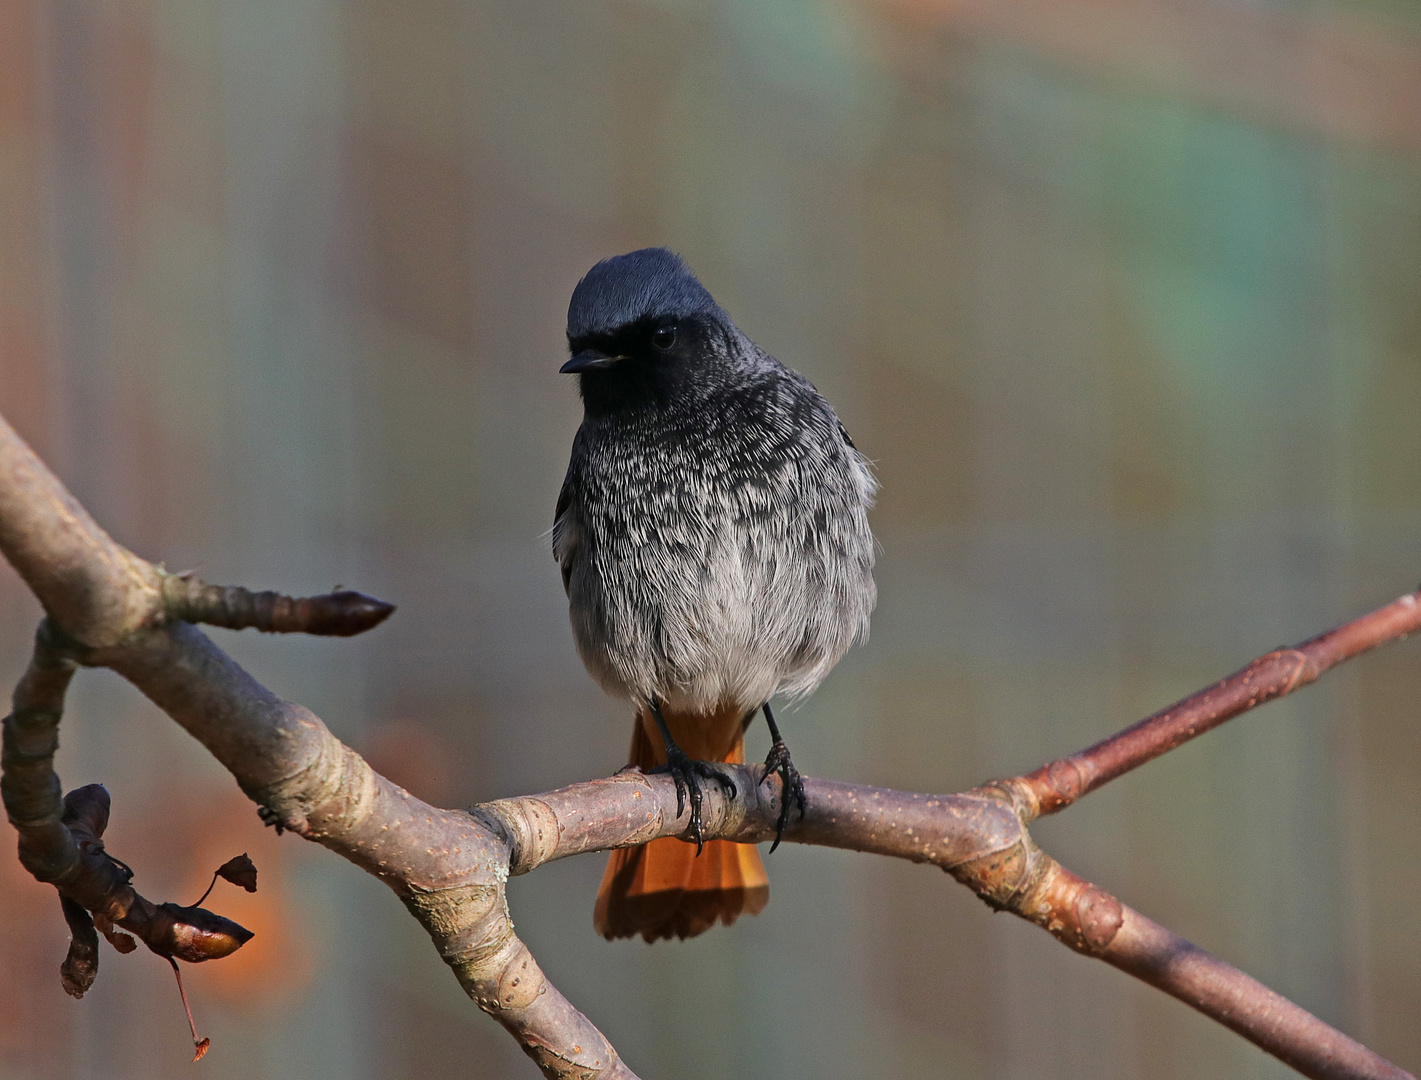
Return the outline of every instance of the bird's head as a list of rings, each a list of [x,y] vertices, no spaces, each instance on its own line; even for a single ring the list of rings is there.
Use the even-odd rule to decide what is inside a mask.
[[[559,370],[579,375],[583,400],[589,412],[608,412],[662,403],[698,387],[709,387],[721,381],[736,366],[738,333],[733,323],[677,255],[664,248],[646,248],[599,261],[574,288],[568,311],[567,338],[572,357]]]

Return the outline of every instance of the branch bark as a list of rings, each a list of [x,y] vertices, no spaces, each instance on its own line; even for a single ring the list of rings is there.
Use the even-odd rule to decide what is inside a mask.
[[[423,926],[471,999],[508,1029],[547,1077],[634,1078],[605,1037],[551,985],[514,931],[507,910],[505,881],[554,859],[686,833],[671,778],[628,772],[539,795],[490,802],[465,813],[431,807],[377,774],[307,709],[278,699],[180,616],[193,614],[168,603],[172,578],[116,544],[92,521],[9,427],[0,419],[0,546],[64,634],[77,643],[72,659],[118,671],[206,746],[273,823],[329,848],[387,882]],[[1292,651],[1270,654],[1224,682],[1086,751],[1028,774],[955,795],[924,795],[806,778],[807,813],[792,823],[784,839],[887,855],[940,866],[990,904],[1039,924],[1067,945],[1153,984],[1238,1032],[1312,1078],[1404,1078],[1410,1075],[1220,960],[1215,959],[1063,868],[1035,845],[1026,824],[1214,725],[1317,677],[1326,667],[1415,628],[1413,596]],[[781,793],[778,778],[764,779],[758,766],[724,766],[737,788],[729,800],[712,784],[703,803],[706,836],[756,843],[773,837]]]

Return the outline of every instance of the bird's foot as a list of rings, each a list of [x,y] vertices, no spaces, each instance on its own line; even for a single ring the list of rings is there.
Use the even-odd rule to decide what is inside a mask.
[[[774,853],[780,843],[789,820],[791,802],[796,803],[802,820],[806,812],[807,800],[802,777],[793,764],[788,748],[782,739],[776,738],[765,761],[765,771],[761,780],[763,784],[772,774],[778,774],[782,782],[781,805],[776,828],[776,837],[769,852]]]
[[[278,836],[286,830],[286,820],[280,811],[264,805],[258,805],[257,812],[260,819],[265,826],[274,828]]]
[[[706,761],[691,759],[674,743],[667,747],[668,759],[667,763],[647,771],[652,774],[669,773],[675,782],[677,797],[677,820],[684,812],[688,801],[690,806],[690,830],[696,841],[698,857],[703,847],[702,794],[701,779],[712,780],[720,784],[729,798],[733,799],[737,793],[736,785],[731,778]]]

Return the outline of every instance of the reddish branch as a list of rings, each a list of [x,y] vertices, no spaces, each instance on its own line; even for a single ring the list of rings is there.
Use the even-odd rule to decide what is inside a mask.
[[[468,813],[433,808],[382,778],[306,709],[276,698],[192,626],[172,620],[180,612],[166,600],[172,579],[120,547],[99,529],[13,432],[0,421],[0,547],[68,637],[84,643],[83,664],[108,666],[123,675],[207,746],[271,820],[340,854],[388,883],[421,923],[470,996],[508,1029],[548,1077],[633,1077],[602,1034],[552,987],[512,928],[506,905],[505,879],[557,858],[685,833],[670,777],[626,773],[544,794],[487,803]],[[1066,944],[1157,986],[1238,1032],[1311,1078],[1408,1077],[1406,1073],[1225,963],[1201,951],[1063,868],[1034,845],[1026,824],[1214,725],[1309,681],[1336,662],[1416,629],[1421,619],[1414,595],[1300,647],[1263,658],[1228,680],[1082,753],[1029,774],[957,795],[933,796],[807,779],[808,811],[788,829],[786,840],[872,852],[941,866],[995,908],[1009,910],[1043,927]],[[759,766],[725,766],[738,790],[733,800],[711,787],[703,805],[706,835],[754,843],[772,837],[778,810],[779,781],[759,785]]]
[[[1229,677],[1073,755],[1050,763],[1018,779],[1031,810],[1030,818],[1059,811],[1100,786],[1240,714],[1311,683],[1332,667],[1379,645],[1403,638],[1421,628],[1421,594],[1420,590],[1296,646],[1263,655]]]

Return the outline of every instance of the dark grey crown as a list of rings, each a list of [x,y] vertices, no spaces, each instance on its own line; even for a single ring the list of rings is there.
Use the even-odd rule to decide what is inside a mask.
[[[711,296],[676,254],[664,248],[646,248],[599,261],[581,280],[573,291],[568,312],[567,334],[570,341],[608,334],[644,318],[682,318],[694,315],[706,315],[721,319],[727,318]]]

